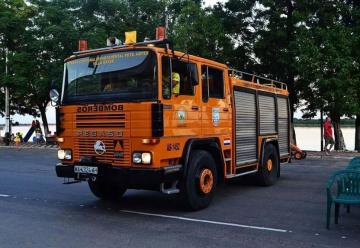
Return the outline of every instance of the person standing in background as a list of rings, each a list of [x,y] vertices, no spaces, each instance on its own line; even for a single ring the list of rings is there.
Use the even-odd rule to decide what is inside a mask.
[[[333,133],[331,125],[331,119],[330,117],[326,117],[324,124],[324,135],[325,145],[324,150],[327,156],[328,154],[329,156],[330,151],[334,145]],[[329,144],[330,146],[331,147],[327,148]]]
[[[38,144],[42,143],[42,133],[40,128],[38,128],[40,127],[36,128],[35,132],[36,142]]]
[[[15,139],[14,140],[17,147],[20,146],[21,140],[22,138],[20,132],[17,132],[15,136]]]

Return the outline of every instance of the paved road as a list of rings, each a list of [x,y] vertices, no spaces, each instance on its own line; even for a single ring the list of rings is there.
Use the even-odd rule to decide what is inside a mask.
[[[182,209],[176,198],[149,191],[129,190],[119,203],[100,202],[89,191],[86,184],[63,185],[61,179],[55,177],[54,168],[56,162],[56,151],[48,149],[14,149],[0,148],[0,247],[141,247],[297,247],[360,247],[360,208],[354,207],[349,215],[342,208],[340,218],[340,224],[336,226],[332,224],[330,232],[325,229],[325,182],[330,173],[346,165],[347,160],[307,160],[293,163],[283,167],[281,180],[273,187],[258,187],[242,180],[221,186],[211,206],[203,211],[195,212],[187,212]]]

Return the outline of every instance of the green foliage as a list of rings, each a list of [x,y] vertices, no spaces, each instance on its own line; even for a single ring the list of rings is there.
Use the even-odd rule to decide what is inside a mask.
[[[271,1],[267,0],[259,0],[254,11],[254,26],[257,37],[254,42],[254,50],[257,60],[254,70],[274,79],[287,83],[290,95],[290,99],[292,112],[295,110],[299,101],[298,89],[296,83],[297,72],[295,67],[296,47],[295,41],[298,28],[298,24],[302,21],[303,16],[307,16],[307,9],[303,4],[311,5],[310,1],[300,0],[294,1],[288,0],[284,1],[276,0]]]
[[[313,112],[321,108],[328,112],[335,111],[342,113],[347,113],[349,109],[351,100],[348,96],[350,95],[351,89],[350,85],[353,80],[352,74],[354,63],[351,46],[352,42],[352,36],[350,31],[342,25],[336,25],[330,29],[314,28],[310,32],[306,31],[298,36],[298,47],[299,51],[297,59],[297,68],[301,73],[298,81],[302,89],[302,98],[308,101],[308,111]]]
[[[307,101],[307,109],[310,115],[315,113],[321,107],[324,111],[341,115],[353,112],[356,108],[356,95],[358,82],[359,64],[354,48],[354,44],[357,44],[358,36],[355,35],[351,26],[344,22],[344,15],[350,7],[349,5],[343,5],[340,1],[337,5],[325,2],[319,4],[310,17],[299,30],[296,39],[296,59],[295,66],[299,74],[298,79],[299,89],[301,89],[301,98]]]
[[[224,44],[222,52],[223,60],[222,62],[228,62],[233,67],[238,69],[252,71],[255,62],[253,57],[253,45],[256,35],[254,31],[255,21],[253,18],[253,8],[257,1],[245,0],[230,0],[223,5],[218,3],[213,9],[212,12],[218,23],[222,25],[227,39],[224,40]],[[221,32],[219,35],[223,35]]]
[[[341,149],[345,148],[340,127],[340,117],[346,114],[350,116],[359,111],[358,79],[359,73],[359,62],[356,49],[358,38],[356,31],[357,28],[355,14],[359,7],[357,2],[347,1],[348,2],[338,1],[331,2],[323,0],[314,3],[306,18],[301,24],[296,37],[296,60],[295,64],[298,71],[298,83],[302,98],[307,102],[306,110],[308,111],[307,116],[313,116],[319,108],[329,113],[332,118],[334,126],[335,142],[335,149]]]
[[[12,94],[17,89],[11,83],[12,79],[17,77],[16,73],[10,66],[8,72],[8,76],[5,75],[5,54],[8,53],[10,64],[18,51],[22,49],[27,45],[26,36],[26,29],[31,23],[30,19],[35,13],[33,8],[27,5],[21,0],[6,0],[0,2],[0,72],[0,87],[8,86]],[[5,97],[2,89],[0,92],[0,112],[3,116],[4,106],[4,99]],[[11,100],[13,108],[10,110],[14,111],[17,106],[17,100],[15,95],[11,94]],[[23,106],[23,109],[27,109],[30,113],[33,109],[27,106]]]
[[[188,2],[183,8],[177,18],[173,27],[173,32],[170,37],[175,43],[175,49],[185,51],[188,53],[211,59],[219,60],[223,60],[222,53],[223,55],[224,45],[227,41],[223,27],[217,20],[214,15],[210,12],[201,8],[200,6],[192,2]]]

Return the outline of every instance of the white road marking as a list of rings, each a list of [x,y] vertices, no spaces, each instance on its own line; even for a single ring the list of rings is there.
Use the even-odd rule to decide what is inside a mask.
[[[234,223],[223,222],[206,220],[202,219],[187,218],[187,217],[176,216],[160,214],[156,214],[152,213],[142,212],[127,210],[118,210],[121,212],[135,214],[149,216],[165,218],[181,220],[186,221],[196,222],[212,224],[219,225],[236,227],[261,230],[269,231],[286,233],[287,232],[293,232],[289,230],[287,230],[274,228],[255,226],[238,224]]]
[[[289,230],[281,229],[265,227],[257,226],[246,225],[233,223],[224,222],[207,220],[202,219],[198,219],[185,217],[169,215],[159,214],[150,213],[137,211],[125,210],[119,210],[119,212],[121,212],[140,215],[165,218],[181,220],[186,221],[204,223],[219,225],[237,227],[242,228],[255,229],[260,230],[277,232],[286,233],[290,233],[293,231]],[[10,195],[4,194],[0,194],[0,197],[10,197]],[[80,207],[84,207],[84,205],[80,205]],[[45,203],[48,200],[44,200]],[[109,211],[112,208],[108,208]],[[346,238],[344,235],[342,238]]]

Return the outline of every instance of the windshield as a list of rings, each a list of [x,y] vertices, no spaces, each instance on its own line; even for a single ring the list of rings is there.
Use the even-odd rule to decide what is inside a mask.
[[[119,102],[130,101],[153,100],[157,98],[157,83],[156,55],[152,51],[142,50],[135,50],[133,51],[126,51],[102,54],[71,60],[65,64],[65,74],[64,102],[102,102],[106,101]]]

